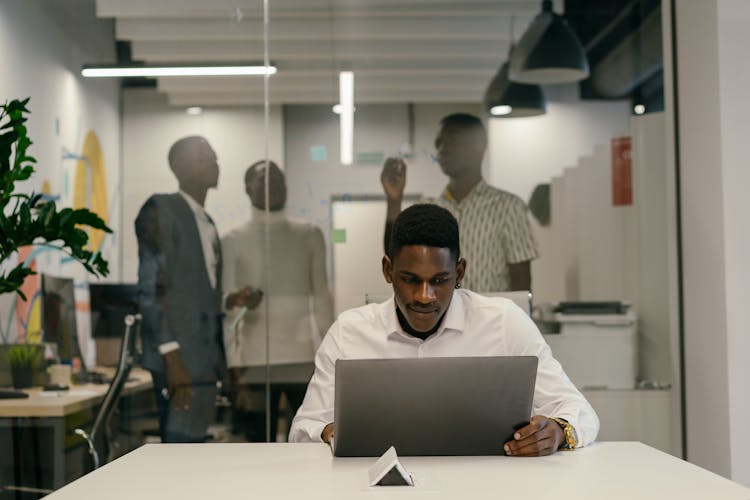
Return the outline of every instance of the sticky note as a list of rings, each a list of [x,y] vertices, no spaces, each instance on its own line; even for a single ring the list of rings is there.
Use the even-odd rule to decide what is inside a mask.
[[[316,163],[323,162],[327,160],[327,149],[325,145],[315,145],[310,147],[310,152],[311,160]]]
[[[331,235],[333,244],[337,244],[346,243],[347,236],[346,229],[333,229]]]
[[[356,164],[360,166],[381,166],[385,159],[385,153],[381,151],[373,151],[371,152],[361,152],[356,155]]]

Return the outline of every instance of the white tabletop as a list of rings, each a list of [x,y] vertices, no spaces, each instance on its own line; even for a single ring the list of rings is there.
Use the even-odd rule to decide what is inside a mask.
[[[368,469],[376,459],[332,458],[327,446],[320,444],[196,444],[147,445],[66,486],[46,498],[53,500],[84,500],[88,499],[133,500],[161,499],[200,500],[239,498],[325,500],[366,498],[449,499],[553,498],[558,499],[750,499],[750,490],[710,472],[639,443],[622,442],[618,443],[597,443],[588,448],[541,458],[484,457],[402,457],[401,462],[415,477],[417,487],[367,487]]]

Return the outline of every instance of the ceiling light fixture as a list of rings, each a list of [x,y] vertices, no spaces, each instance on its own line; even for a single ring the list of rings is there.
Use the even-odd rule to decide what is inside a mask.
[[[537,85],[523,84],[510,81],[508,77],[508,63],[504,63],[491,81],[485,93],[484,100],[485,107],[492,117],[505,118],[512,118],[542,115],[546,113],[546,101],[541,88]]]
[[[342,108],[341,104],[338,104],[338,103],[334,105],[333,104],[332,109],[333,113],[337,114],[341,114]],[[356,107],[353,107],[354,111],[356,112]]]
[[[278,69],[274,66],[252,65],[188,65],[174,66],[170,65],[154,66],[129,66],[125,65],[111,66],[99,66],[87,65],[82,68],[81,73],[83,77],[171,77],[194,76],[258,76],[275,74]]]
[[[589,77],[590,70],[585,51],[580,41],[566,20],[552,11],[552,0],[543,0],[542,5],[542,12],[536,16],[516,46],[510,62],[509,75],[510,79],[516,82],[534,84],[555,84],[576,82]]]
[[[645,113],[646,109],[644,105],[642,104],[636,104],[634,107],[634,113],[637,115],[642,115]]]
[[[343,165],[351,165],[353,162],[353,143],[354,111],[354,75],[352,71],[341,71],[339,77],[340,133],[340,160]]]
[[[201,115],[203,111],[203,108],[198,106],[192,106],[194,107],[190,107],[186,108],[186,114],[194,116]]]

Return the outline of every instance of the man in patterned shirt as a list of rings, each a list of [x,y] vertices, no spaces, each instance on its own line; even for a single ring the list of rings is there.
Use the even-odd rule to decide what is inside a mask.
[[[449,178],[448,184],[439,198],[427,200],[447,209],[458,219],[461,239],[461,252],[471,264],[463,281],[466,288],[481,293],[531,289],[530,261],[538,257],[537,245],[530,226],[525,203],[518,197],[505,191],[489,186],[482,177],[481,169],[482,161],[487,145],[487,134],[481,120],[473,115],[459,113],[446,116],[441,121],[441,128],[435,140],[438,162],[442,170]],[[406,164],[402,159],[390,158],[384,164],[381,179],[388,202],[385,236],[385,242],[389,241],[393,223],[400,212],[406,179]]]

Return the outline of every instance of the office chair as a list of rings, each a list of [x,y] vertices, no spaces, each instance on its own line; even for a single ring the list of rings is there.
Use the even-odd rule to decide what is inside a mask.
[[[89,432],[77,427],[74,432],[84,438],[88,445],[88,449],[93,461],[93,469],[99,468],[104,458],[105,463],[109,461],[110,456],[111,431],[109,427],[110,420],[137,356],[136,343],[140,330],[142,318],[140,314],[129,314],[124,319],[124,331],[118,363],[116,371],[95,418],[93,426]]]

